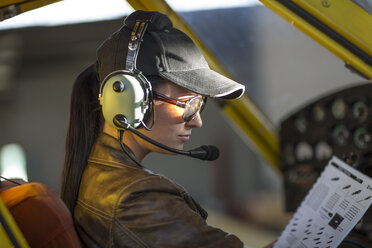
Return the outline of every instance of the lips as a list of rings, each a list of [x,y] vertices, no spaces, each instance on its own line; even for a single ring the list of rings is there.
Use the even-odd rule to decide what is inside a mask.
[[[182,142],[188,142],[190,138],[190,135],[178,135],[178,136]]]

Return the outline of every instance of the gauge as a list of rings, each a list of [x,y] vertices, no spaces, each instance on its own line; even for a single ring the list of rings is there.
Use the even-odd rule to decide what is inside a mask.
[[[315,105],[312,110],[312,115],[313,119],[317,122],[321,122],[325,120],[326,112],[325,114],[325,109],[320,105]]]
[[[301,133],[305,133],[307,131],[308,127],[308,123],[305,117],[303,116],[299,116],[299,117],[295,119],[294,124],[297,130]]]
[[[352,107],[352,114],[354,118],[362,122],[363,121],[367,118],[368,114],[368,109],[367,104],[361,101],[358,101],[354,103]]]
[[[371,134],[364,128],[359,128],[357,129],[356,129],[353,135],[353,139],[356,146],[362,149],[367,148],[368,145],[371,141]]]
[[[315,156],[317,160],[327,160],[331,158],[332,154],[333,153],[332,148],[328,143],[324,141],[321,141],[317,143],[315,147]]]
[[[347,128],[343,125],[339,125],[335,127],[332,133],[333,139],[336,144],[340,146],[343,146],[347,144],[350,134],[350,133]]]
[[[295,160],[294,151],[294,149],[292,145],[288,145],[284,148],[283,153],[285,163],[290,164],[294,164]]]
[[[301,142],[297,144],[295,154],[296,152],[296,157],[298,161],[305,161],[311,159],[313,156],[313,150],[310,144],[306,142]]]
[[[347,107],[347,106],[344,100],[340,98],[337,98],[337,99],[333,101],[331,108],[333,116],[337,119],[342,119],[346,117]]]

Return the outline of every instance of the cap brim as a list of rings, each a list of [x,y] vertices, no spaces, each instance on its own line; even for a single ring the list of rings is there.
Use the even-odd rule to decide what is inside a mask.
[[[160,76],[171,81],[176,84],[189,90],[202,95],[218,98],[231,99],[235,99],[240,97],[244,92],[245,86],[234,81],[212,70],[207,68],[202,68],[204,69],[199,69],[187,71],[167,72],[159,72]]]

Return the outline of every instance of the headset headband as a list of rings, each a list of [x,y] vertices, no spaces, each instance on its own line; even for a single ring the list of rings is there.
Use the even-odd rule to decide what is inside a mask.
[[[121,115],[126,116],[128,123],[135,128],[141,124],[146,130],[151,130],[155,118],[153,113],[152,116],[152,126],[147,128],[146,121],[153,109],[153,100],[151,83],[146,78],[141,71],[136,68],[136,62],[143,36],[147,28],[148,24],[152,22],[153,13],[143,13],[136,18],[135,24],[129,39],[125,68],[124,70],[119,70],[112,72],[105,77],[100,87],[99,98],[105,120],[109,122],[112,126],[117,128],[117,125],[114,123],[116,116]],[[109,90],[104,93],[104,88]]]
[[[148,24],[152,21],[153,13],[142,13],[137,19],[135,25],[131,34],[130,40],[128,44],[128,50],[127,54],[125,70],[130,71],[132,71],[136,70],[136,61],[139,51],[141,43],[143,39],[143,36],[147,28]]]

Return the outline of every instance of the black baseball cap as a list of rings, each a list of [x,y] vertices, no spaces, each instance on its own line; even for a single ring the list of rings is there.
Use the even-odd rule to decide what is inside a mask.
[[[148,12],[139,10],[132,13],[126,18],[122,27],[105,40],[97,50],[97,56],[96,71],[101,82],[109,74],[114,71],[125,69],[126,60],[129,40],[136,21],[139,16],[145,14],[152,13],[152,18],[143,37],[143,41],[140,47],[136,63],[136,68],[141,71],[146,76],[159,76],[191,91],[202,95],[227,99],[234,99],[239,97],[243,94],[245,89],[244,85],[238,83],[210,69],[206,61],[192,40],[183,32],[173,27],[171,20],[165,15],[158,12]]]

